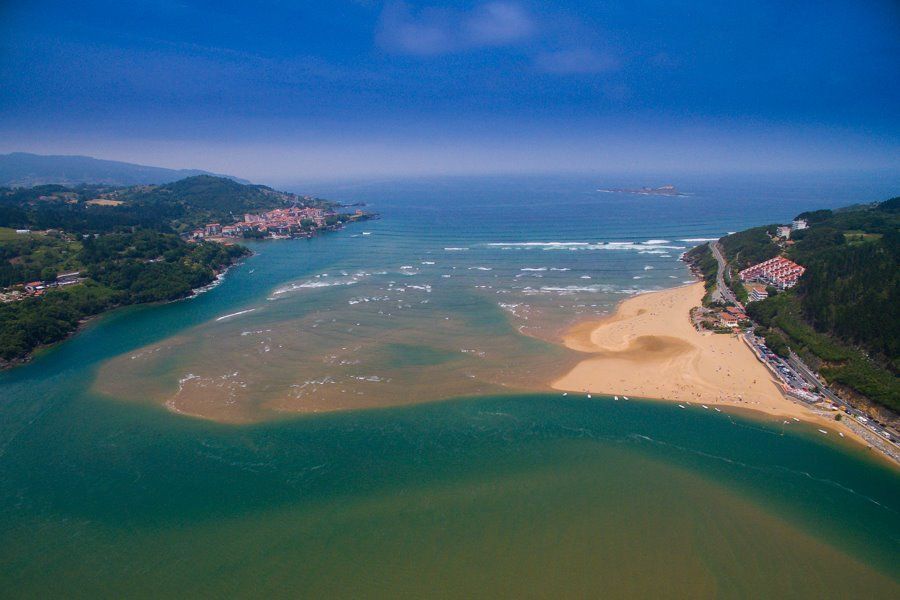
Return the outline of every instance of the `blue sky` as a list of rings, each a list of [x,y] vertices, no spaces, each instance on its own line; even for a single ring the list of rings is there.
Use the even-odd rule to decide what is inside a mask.
[[[537,171],[748,171],[900,168],[900,7],[893,1],[741,2],[632,1],[628,2],[533,2],[526,0],[443,2],[332,0],[327,2],[249,1],[0,2],[0,150],[77,153],[163,165],[208,168],[271,181],[320,176]]]

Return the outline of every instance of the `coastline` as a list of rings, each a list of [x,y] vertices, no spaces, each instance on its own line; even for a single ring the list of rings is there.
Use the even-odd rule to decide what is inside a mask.
[[[806,422],[864,445],[896,466],[897,462],[874,448],[865,438],[843,421],[835,421],[831,413],[820,413],[813,408],[785,396],[771,374],[738,336],[698,332],[690,322],[690,309],[699,305],[705,291],[702,281],[680,287],[637,295],[622,302],[611,317],[576,324],[563,334],[563,345],[587,356],[567,374],[551,383],[551,387],[560,391],[630,396],[716,410],[724,407],[754,412],[770,419],[781,419],[786,426],[797,421]]]
[[[218,286],[223,280],[228,271],[242,263],[244,259],[253,255],[252,251],[245,256],[241,257],[219,270],[213,270],[214,274],[213,280],[201,286],[192,289],[185,295],[174,299],[155,302],[147,302],[131,304],[118,304],[109,307],[97,313],[85,316],[79,320],[76,327],[61,339],[47,344],[42,344],[26,355],[12,360],[6,360],[0,359],[0,372],[8,371],[28,364],[37,356],[60,345],[82,331],[86,325],[117,309],[127,306],[136,306],[156,303],[161,304],[190,300]]]

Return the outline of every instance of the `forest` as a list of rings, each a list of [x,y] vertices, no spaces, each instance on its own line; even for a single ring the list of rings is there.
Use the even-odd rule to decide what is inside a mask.
[[[28,188],[0,188],[0,289],[35,281],[53,282],[60,272],[79,272],[80,283],[62,288],[49,286],[42,295],[0,303],[0,360],[6,365],[23,359],[39,347],[59,341],[74,331],[83,319],[120,305],[178,299],[213,281],[216,274],[249,252],[246,248],[209,242],[191,243],[184,241],[177,233],[210,220],[293,203],[325,203],[259,186],[241,184],[228,179],[202,175],[163,185],[121,188],[99,185],[62,186],[45,185]]]
[[[777,344],[779,337],[793,350],[819,369],[825,377],[894,410],[900,410],[900,275],[900,197],[885,202],[833,211],[823,210],[797,215],[809,222],[809,228],[792,232],[790,244],[786,244],[783,253],[807,269],[794,288],[748,306],[748,315],[766,328]],[[729,236],[721,241],[732,257],[754,256],[754,260],[770,257],[771,249],[763,239],[765,227],[743,232],[741,237]],[[781,251],[778,245],[770,241],[771,246]]]
[[[91,185],[68,187],[57,185],[43,185],[30,188],[0,188],[0,227],[33,229],[38,230],[61,229],[71,233],[103,233],[138,227],[181,233],[209,222],[230,223],[247,212],[258,212],[291,205],[330,208],[337,206],[329,201],[274,190],[266,186],[239,183],[227,178],[204,175],[198,175],[167,184],[118,187]]]
[[[80,284],[62,288],[51,288],[41,296],[0,304],[0,358],[5,364],[25,358],[36,348],[59,341],[74,332],[82,320],[114,307],[137,303],[172,300],[187,296],[196,288],[212,282],[218,272],[249,252],[241,246],[229,246],[208,242],[191,245],[175,235],[151,230],[139,230],[133,233],[119,233],[84,238],[76,258],[77,264],[86,280]]]

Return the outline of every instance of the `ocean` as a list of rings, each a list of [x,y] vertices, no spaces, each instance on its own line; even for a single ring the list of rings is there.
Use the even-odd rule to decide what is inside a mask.
[[[900,482],[895,471],[849,442],[827,438],[808,426],[785,427],[732,414],[687,410],[652,401],[622,402],[549,392],[546,384],[580,358],[558,344],[560,333],[577,321],[609,314],[624,297],[690,281],[680,255],[697,243],[751,226],[787,221],[801,211],[885,199],[898,187],[889,177],[690,177],[649,181],[605,176],[533,176],[296,183],[289,188],[347,203],[363,202],[381,217],[317,239],[253,243],[254,256],[230,271],[219,285],[185,302],[123,308],[90,323],[75,337],[0,378],[0,582],[9,596],[230,596],[465,597],[479,596],[890,597],[900,592]],[[675,183],[688,197],[599,193],[597,189],[628,188]]]

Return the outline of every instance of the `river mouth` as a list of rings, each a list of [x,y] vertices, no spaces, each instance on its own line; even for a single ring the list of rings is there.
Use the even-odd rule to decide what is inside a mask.
[[[795,431],[783,436],[771,425],[658,403],[617,402],[556,394],[475,398],[374,411],[352,411],[234,428],[115,402],[84,401],[61,407],[24,432],[2,459],[5,488],[27,491],[27,501],[4,505],[0,581],[34,595],[59,594],[72,585],[90,595],[150,590],[159,595],[226,593],[234,597],[259,597],[260,588],[326,597],[422,597],[439,587],[445,597],[590,594],[643,595],[715,596],[722,581],[741,596],[844,597],[862,591],[872,597],[893,597],[898,587],[891,532],[897,523],[890,508],[897,479],[879,467],[823,445],[814,432]],[[50,445],[43,436],[61,432]],[[95,576],[83,581],[86,564]]]
[[[375,408],[434,401],[454,397],[550,389],[548,383],[578,362],[576,352],[519,332],[507,314],[488,299],[471,293],[462,306],[453,304],[463,292],[408,290],[400,302],[381,300],[349,304],[363,290],[383,299],[390,289],[311,290],[304,302],[312,302],[316,309],[297,319],[291,303],[265,304],[259,309],[208,322],[176,336],[106,361],[99,369],[92,389],[102,394],[129,402],[152,402],[179,414],[230,423],[250,423],[300,414]]]
[[[221,286],[205,295],[208,302],[240,288],[246,298],[240,303],[224,305],[219,314],[172,336],[105,360],[100,366],[92,390],[128,402],[151,402],[183,415],[230,423],[251,423],[293,415],[403,405],[464,396],[545,390],[578,362],[578,353],[562,345],[563,333],[576,322],[607,316],[620,300],[644,291],[668,287],[688,276],[686,267],[672,254],[686,245],[636,242],[500,242],[461,238],[451,242],[389,229],[400,227],[385,220],[367,225],[373,235],[362,237],[349,230],[311,241],[283,241],[255,245],[258,254],[230,272]]]
[[[377,222],[316,239],[254,244],[255,256],[229,272],[220,286],[191,300],[114,311],[29,365],[0,374],[0,585],[25,597],[171,596],[452,597],[885,597],[898,597],[898,476],[856,445],[803,423],[744,418],[734,409],[627,400],[582,392],[520,393],[591,357],[559,343],[570,326],[584,320],[588,343],[595,323],[642,290],[669,288],[689,279],[676,253],[648,248],[644,241],[665,240],[682,245],[822,207],[819,192],[791,205],[780,188],[753,202],[728,202],[734,186],[706,201],[701,193],[686,199],[585,198],[596,182],[577,182],[569,199],[561,203],[557,180],[528,196],[535,180],[472,200],[458,184],[431,206],[435,186],[419,185],[393,210],[368,197],[384,218]],[[324,393],[320,414],[278,405],[297,385],[330,375],[342,376],[341,383],[306,385],[305,403]],[[211,391],[208,404],[175,404],[200,415],[197,419],[165,408],[183,385]],[[590,242],[586,246],[486,246],[502,242]],[[354,410],[395,384],[398,393],[383,393],[376,410]],[[423,402],[453,395],[453,385],[466,386],[461,400]],[[232,387],[242,398],[230,405],[221,403]],[[605,250],[604,240],[633,243]],[[468,394],[479,386],[499,395]],[[344,397],[349,408],[328,413]]]

